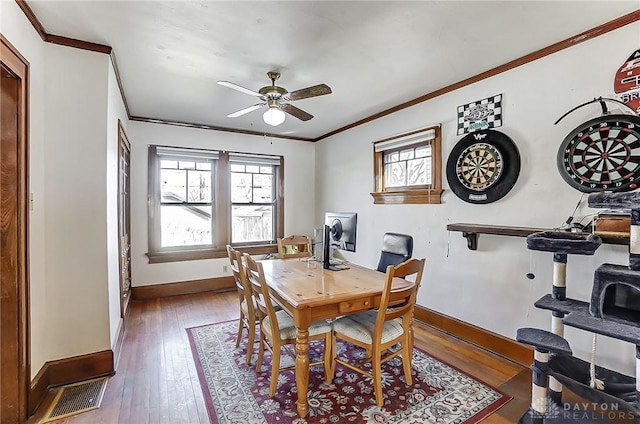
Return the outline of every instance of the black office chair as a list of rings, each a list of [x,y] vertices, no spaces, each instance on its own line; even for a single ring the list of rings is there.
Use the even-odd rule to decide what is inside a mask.
[[[395,233],[385,233],[383,239],[383,246],[377,270],[381,272],[386,272],[387,267],[391,265],[395,266],[411,258],[413,249],[413,239],[410,235]]]

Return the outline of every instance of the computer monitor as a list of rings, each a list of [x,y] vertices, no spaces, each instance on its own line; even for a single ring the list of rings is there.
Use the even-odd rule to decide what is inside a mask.
[[[331,250],[330,243],[331,231],[329,225],[324,225],[323,230],[323,239],[322,246],[323,250],[322,257],[323,269],[330,269],[331,263]]]
[[[325,212],[325,225],[329,227],[330,235],[329,239],[330,245],[337,249],[355,252],[356,250],[356,239],[357,213],[351,212]]]

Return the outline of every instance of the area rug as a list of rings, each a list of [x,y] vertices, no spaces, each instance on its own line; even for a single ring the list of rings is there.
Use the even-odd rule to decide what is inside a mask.
[[[509,401],[510,397],[486,385],[416,348],[413,354],[413,386],[407,386],[402,372],[401,359],[395,358],[383,365],[382,377],[384,397],[384,406],[376,407],[372,380],[337,364],[333,384],[326,384],[322,366],[311,366],[308,391],[309,413],[305,419],[298,418],[296,407],[297,395],[294,370],[284,371],[279,374],[277,391],[273,399],[268,396],[271,365],[271,354],[265,351],[261,373],[255,371],[258,343],[250,365],[246,365],[246,336],[239,348],[235,348],[238,320],[187,329],[197,371],[211,423],[218,424],[240,423],[245,424],[279,423],[292,424],[315,423],[396,423],[472,424],[477,423]],[[337,349],[340,357],[364,358],[364,350],[339,342]],[[311,342],[309,353],[312,361],[322,356],[323,342]],[[281,368],[292,365],[294,361],[283,350]]]

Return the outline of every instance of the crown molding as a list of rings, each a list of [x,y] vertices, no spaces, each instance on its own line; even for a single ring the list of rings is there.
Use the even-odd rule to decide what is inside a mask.
[[[25,0],[16,0],[16,2],[23,12],[34,28],[41,38],[42,40],[46,42],[47,34],[39,21],[35,15],[32,10],[28,5]]]
[[[640,9],[630,13],[579,34],[526,55],[471,77],[416,98],[337,129],[316,138],[312,141],[316,142],[345,131],[426,101],[440,96],[523,65],[581,43],[640,20]]]
[[[113,49],[109,46],[71,38],[47,33],[26,1],[27,0],[15,0],[18,5],[32,25],[43,41],[55,44],[87,50],[107,54],[111,54]]]
[[[109,46],[48,34],[43,27],[25,0],[15,0],[42,39],[46,42],[103,53],[110,54],[117,81],[129,119],[142,122],[146,122],[237,133],[303,141],[316,142],[399,111],[467,86],[510,70],[594,38],[640,20],[640,9],[622,16],[591,29],[496,67],[393,107],[334,130],[315,138],[304,138],[284,135],[268,134],[257,132],[203,124],[134,116],[130,114],[125,94],[116,63],[114,50]]]

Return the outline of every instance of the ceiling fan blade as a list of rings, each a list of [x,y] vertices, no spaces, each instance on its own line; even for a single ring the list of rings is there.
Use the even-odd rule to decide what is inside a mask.
[[[263,106],[265,104],[263,103],[259,104],[253,105],[238,111],[232,113],[228,115],[227,116],[227,117],[232,118],[238,117],[253,111]]]
[[[293,101],[322,95],[331,94],[332,92],[331,88],[325,84],[320,84],[315,86],[309,87],[291,92],[286,95],[289,101]]]
[[[247,94],[258,97],[263,97],[263,95],[255,91],[246,88],[231,82],[225,81],[217,81],[217,83],[221,85],[241,92]]]
[[[290,104],[281,104],[280,106],[283,111],[303,121],[307,121],[313,118],[313,115],[310,114]]]

